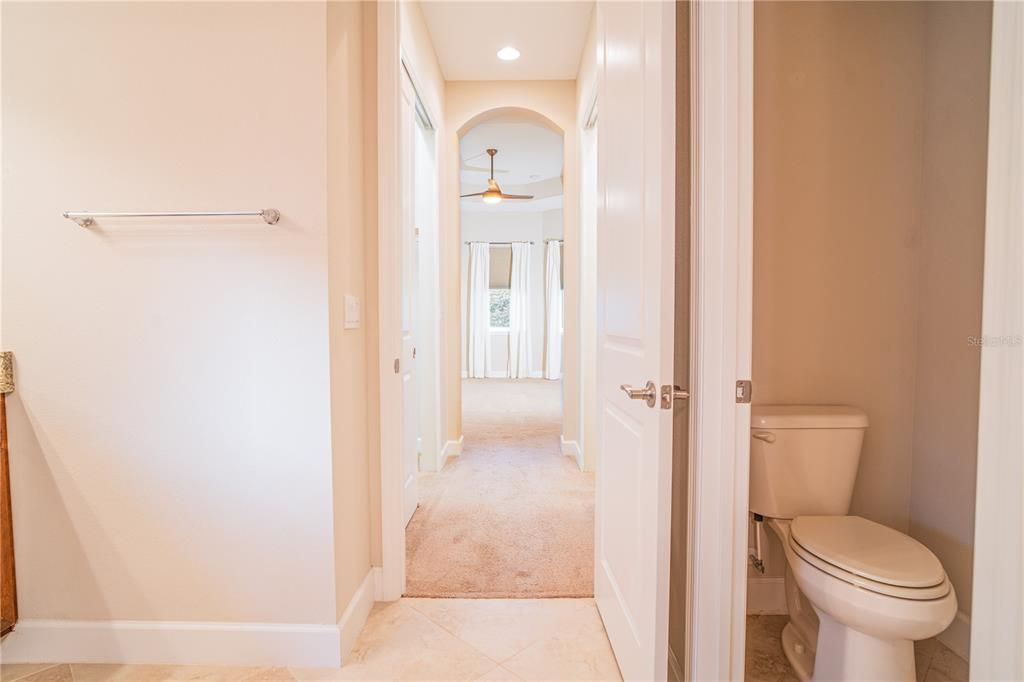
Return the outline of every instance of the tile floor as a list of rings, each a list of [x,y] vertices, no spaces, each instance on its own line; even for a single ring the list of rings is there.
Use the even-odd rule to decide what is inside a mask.
[[[798,681],[781,648],[781,632],[787,621],[788,616],[766,615],[752,615],[747,617],[746,676],[747,682],[794,682]],[[915,643],[917,682],[966,682],[969,678],[968,663],[935,638]]]
[[[193,666],[65,664],[7,664],[0,666],[0,679],[4,682],[98,682],[108,680],[143,682],[198,680],[209,682],[240,682],[318,680],[621,680],[593,599],[487,600],[479,599],[404,599],[399,602],[376,605],[348,663],[342,668],[253,668]],[[797,682],[782,651],[779,637],[787,616],[748,616],[746,680],[761,682]],[[969,665],[936,639],[916,643],[917,675],[919,682],[966,682]]]
[[[405,599],[375,606],[347,664],[341,668],[244,668],[185,666],[101,665],[88,664],[4,665],[0,668],[2,682],[96,682],[107,680],[150,682],[169,680],[202,680],[208,682],[312,680],[622,680],[593,599],[544,599],[510,600],[467,599]]]

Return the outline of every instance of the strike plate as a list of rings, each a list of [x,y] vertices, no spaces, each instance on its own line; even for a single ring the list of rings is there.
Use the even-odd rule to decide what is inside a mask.
[[[736,403],[750,403],[752,396],[752,380],[738,380],[736,383]]]

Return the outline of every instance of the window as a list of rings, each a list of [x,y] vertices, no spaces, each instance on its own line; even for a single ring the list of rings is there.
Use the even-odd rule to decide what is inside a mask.
[[[510,289],[504,288],[502,289],[490,289],[490,329],[509,329]]]
[[[499,245],[490,246],[490,280],[489,284],[490,318],[490,329],[507,330],[510,325],[509,321],[511,270],[511,247],[505,244]]]

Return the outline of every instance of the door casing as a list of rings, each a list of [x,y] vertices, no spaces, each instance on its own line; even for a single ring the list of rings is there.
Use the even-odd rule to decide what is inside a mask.
[[[693,147],[691,226],[691,457],[688,571],[689,581],[685,670],[692,679],[734,679],[742,677],[745,630],[745,576],[749,407],[735,403],[735,381],[751,378],[752,171],[753,9],[750,1],[730,3],[696,0],[690,3],[692,142]],[[401,505],[402,464],[400,434],[401,415],[393,409],[401,387],[392,365],[399,352],[401,274],[394,259],[399,236],[399,206],[393,195],[378,193],[379,379],[381,563],[375,598],[380,602],[400,599],[405,583],[405,539]],[[398,111],[400,62],[397,2],[377,3],[377,103],[379,188],[394,187],[399,178]]]
[[[736,381],[751,378],[753,199],[753,4],[747,1],[730,3],[698,0],[690,3],[692,199],[691,214],[691,399],[688,581],[685,667],[686,679],[744,679],[744,665],[750,404],[737,404]]]

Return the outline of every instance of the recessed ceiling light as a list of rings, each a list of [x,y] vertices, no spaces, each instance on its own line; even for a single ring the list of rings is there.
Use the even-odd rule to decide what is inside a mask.
[[[506,46],[497,52],[497,57],[504,61],[514,61],[520,57],[520,51],[512,46]]]

